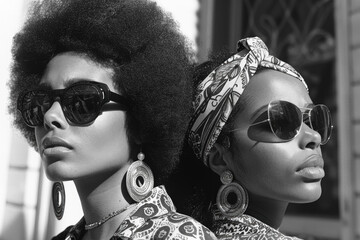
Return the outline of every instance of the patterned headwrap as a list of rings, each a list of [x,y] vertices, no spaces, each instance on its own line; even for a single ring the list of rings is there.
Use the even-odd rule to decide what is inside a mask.
[[[229,58],[209,74],[198,86],[194,103],[195,113],[190,122],[188,136],[188,140],[193,149],[196,156],[200,159],[207,165],[207,155],[214,144],[233,109],[248,83],[259,67],[267,68],[282,72],[292,76],[300,80],[308,90],[306,83],[302,77],[293,67],[286,63],[269,54],[268,49],[264,42],[258,37],[244,38],[238,42],[238,52]]]

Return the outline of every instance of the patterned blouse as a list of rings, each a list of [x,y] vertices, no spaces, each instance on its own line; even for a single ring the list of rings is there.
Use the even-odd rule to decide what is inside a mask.
[[[149,196],[138,203],[135,209],[120,225],[110,240],[119,240],[117,239],[128,240],[132,239],[141,240],[163,240],[167,239],[196,240],[210,240],[217,239],[213,233],[209,229],[190,217],[176,212],[176,210],[171,199],[162,185],[154,188]],[[83,217],[76,225],[69,227],[57,236],[51,239],[56,240],[81,240],[85,233],[85,221]]]
[[[215,217],[215,224],[213,229],[215,234],[219,239],[226,240],[302,240],[296,237],[286,236],[275,229],[262,222],[251,216],[244,214],[241,216],[228,219],[224,217],[217,215]]]

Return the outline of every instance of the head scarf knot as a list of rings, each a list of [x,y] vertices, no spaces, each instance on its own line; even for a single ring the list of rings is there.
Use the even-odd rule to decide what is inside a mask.
[[[214,70],[198,85],[196,93],[196,98],[194,102],[195,113],[190,122],[188,134],[188,140],[193,149],[196,156],[200,159],[207,165],[207,156],[210,150],[216,141],[232,110],[252,77],[260,66],[282,72],[292,76],[298,79],[304,84],[307,90],[307,86],[301,75],[292,67],[286,63],[269,54],[268,49],[264,42],[258,37],[241,39],[238,43],[238,52],[229,58]]]

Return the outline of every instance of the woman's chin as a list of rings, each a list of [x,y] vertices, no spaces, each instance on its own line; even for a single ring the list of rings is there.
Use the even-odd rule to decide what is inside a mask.
[[[46,174],[47,178],[51,181],[55,181],[53,182],[58,181],[66,181],[64,180],[66,179],[61,176],[54,174],[47,174],[49,173]]]
[[[321,197],[322,191],[322,187],[321,189],[320,183],[318,186],[314,186],[310,188],[308,188],[302,192],[304,194],[298,195],[298,198],[291,202],[296,203],[309,203],[313,202],[317,200]]]
[[[47,178],[51,181],[65,181],[72,180],[72,178],[70,177],[68,172],[62,171],[58,169],[50,168],[46,168],[45,171]]]

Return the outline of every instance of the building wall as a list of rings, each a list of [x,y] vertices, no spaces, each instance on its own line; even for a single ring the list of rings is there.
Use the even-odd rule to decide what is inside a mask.
[[[10,118],[7,113],[8,97],[8,88],[6,84],[9,78],[11,53],[10,53],[12,38],[14,34],[23,22],[27,4],[31,0],[12,0],[14,1],[4,3],[0,9],[0,24],[1,34],[0,55],[1,69],[0,73],[1,79],[0,88],[0,111],[1,135],[2,139],[0,147],[1,160],[0,163],[0,239],[9,240],[22,239],[26,240],[31,238],[34,233],[33,223],[36,217],[37,185],[39,174],[39,161],[28,158],[29,154],[27,145],[17,132],[12,129],[10,122]]]
[[[360,46],[360,0],[336,0],[336,7],[337,53],[337,76],[339,115],[339,138],[340,152],[339,156],[340,170],[340,177],[341,219],[342,239],[349,239],[360,240],[360,147]]]
[[[354,203],[355,209],[354,213],[355,223],[355,229],[356,239],[359,240],[360,238],[360,0],[351,0],[349,3],[350,7],[349,13],[350,31],[349,35],[350,35],[349,49],[351,62],[350,66],[351,70],[351,91],[350,95],[352,99],[351,103],[351,109],[353,113],[352,117],[354,137],[353,142],[354,170],[355,168],[354,177],[355,181],[354,192],[354,196],[355,200]]]

